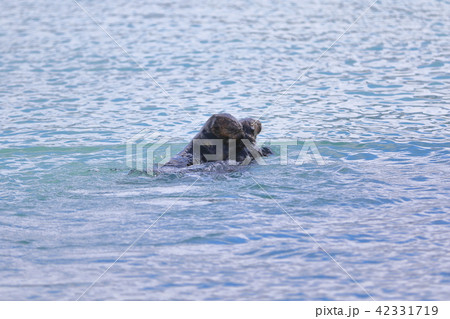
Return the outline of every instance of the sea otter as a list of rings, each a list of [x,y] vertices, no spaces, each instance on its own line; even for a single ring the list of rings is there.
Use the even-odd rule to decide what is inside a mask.
[[[246,118],[239,120],[227,113],[213,114],[207,121],[199,132],[185,148],[166,163],[163,167],[185,167],[197,164],[216,161],[229,161],[236,164],[245,165],[262,156],[266,156],[273,153],[268,147],[259,148],[256,144],[256,137],[261,132],[262,126],[260,121],[250,118]]]

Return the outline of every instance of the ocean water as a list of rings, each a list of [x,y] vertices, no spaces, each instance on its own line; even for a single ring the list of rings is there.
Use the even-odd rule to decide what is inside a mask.
[[[450,2],[441,0],[379,1],[361,16],[373,1],[306,0],[302,1],[78,1],[83,10],[72,0],[58,1],[0,1],[0,300],[372,300],[448,300],[450,295],[450,18]],[[189,142],[209,115],[225,111],[239,117],[261,117],[263,128],[260,139],[300,140],[300,144],[289,148],[290,165],[280,165],[281,150],[277,146],[265,165],[255,165],[231,170],[208,166],[177,173],[154,176],[130,174],[126,162],[126,142],[142,130]],[[301,165],[292,165],[306,140],[313,141],[325,164],[311,160]],[[176,153],[182,144],[170,144]]]

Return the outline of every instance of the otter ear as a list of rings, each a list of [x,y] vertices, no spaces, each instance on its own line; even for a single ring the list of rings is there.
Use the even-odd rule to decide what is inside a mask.
[[[222,113],[220,114],[215,114],[208,120],[207,124],[209,124],[209,128],[212,133],[219,138],[236,139],[241,139],[244,135],[242,124],[235,118],[231,115],[227,113]]]

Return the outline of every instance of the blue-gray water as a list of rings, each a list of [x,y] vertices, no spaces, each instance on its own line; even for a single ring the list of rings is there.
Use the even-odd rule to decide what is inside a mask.
[[[169,207],[167,212],[81,299],[140,299],[315,300],[370,299],[361,286],[376,299],[450,299],[450,188],[449,175],[450,11],[449,0],[378,1],[331,49],[316,60],[369,5],[370,1],[120,1],[79,1],[82,6],[147,70],[176,101],[171,100],[73,1],[0,1],[0,299],[41,300],[77,299],[107,267]],[[226,111],[240,118],[262,116],[262,138],[313,139],[326,164],[279,165],[278,150],[265,167],[256,165],[233,172],[212,171],[150,177],[129,175],[125,160],[125,141],[143,129],[188,141],[211,114]],[[277,205],[277,201],[360,285],[358,285]],[[280,94],[311,66],[310,70],[284,95]],[[292,149],[291,160],[298,155],[299,147]]]

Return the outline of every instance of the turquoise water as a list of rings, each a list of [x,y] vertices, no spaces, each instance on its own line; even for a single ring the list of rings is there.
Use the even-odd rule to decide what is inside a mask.
[[[219,3],[214,1],[120,1],[96,2],[84,0],[79,2],[173,98],[168,97],[73,1],[0,1],[0,300],[71,300],[80,299],[173,300],[361,300],[436,299],[448,299],[450,294],[450,139],[450,20],[449,1],[379,1],[317,62],[318,58],[369,5],[369,1],[236,1]],[[278,148],[265,166],[256,165],[236,170],[208,169],[156,176],[130,175],[125,160],[127,140],[143,129],[188,141],[212,113],[228,112],[238,117],[260,117],[263,125],[262,139],[313,139],[326,164],[280,165]],[[103,273],[157,219],[156,223],[98,280]],[[290,148],[289,159],[295,160],[302,145]],[[285,95],[281,95],[305,70],[309,70]]]

